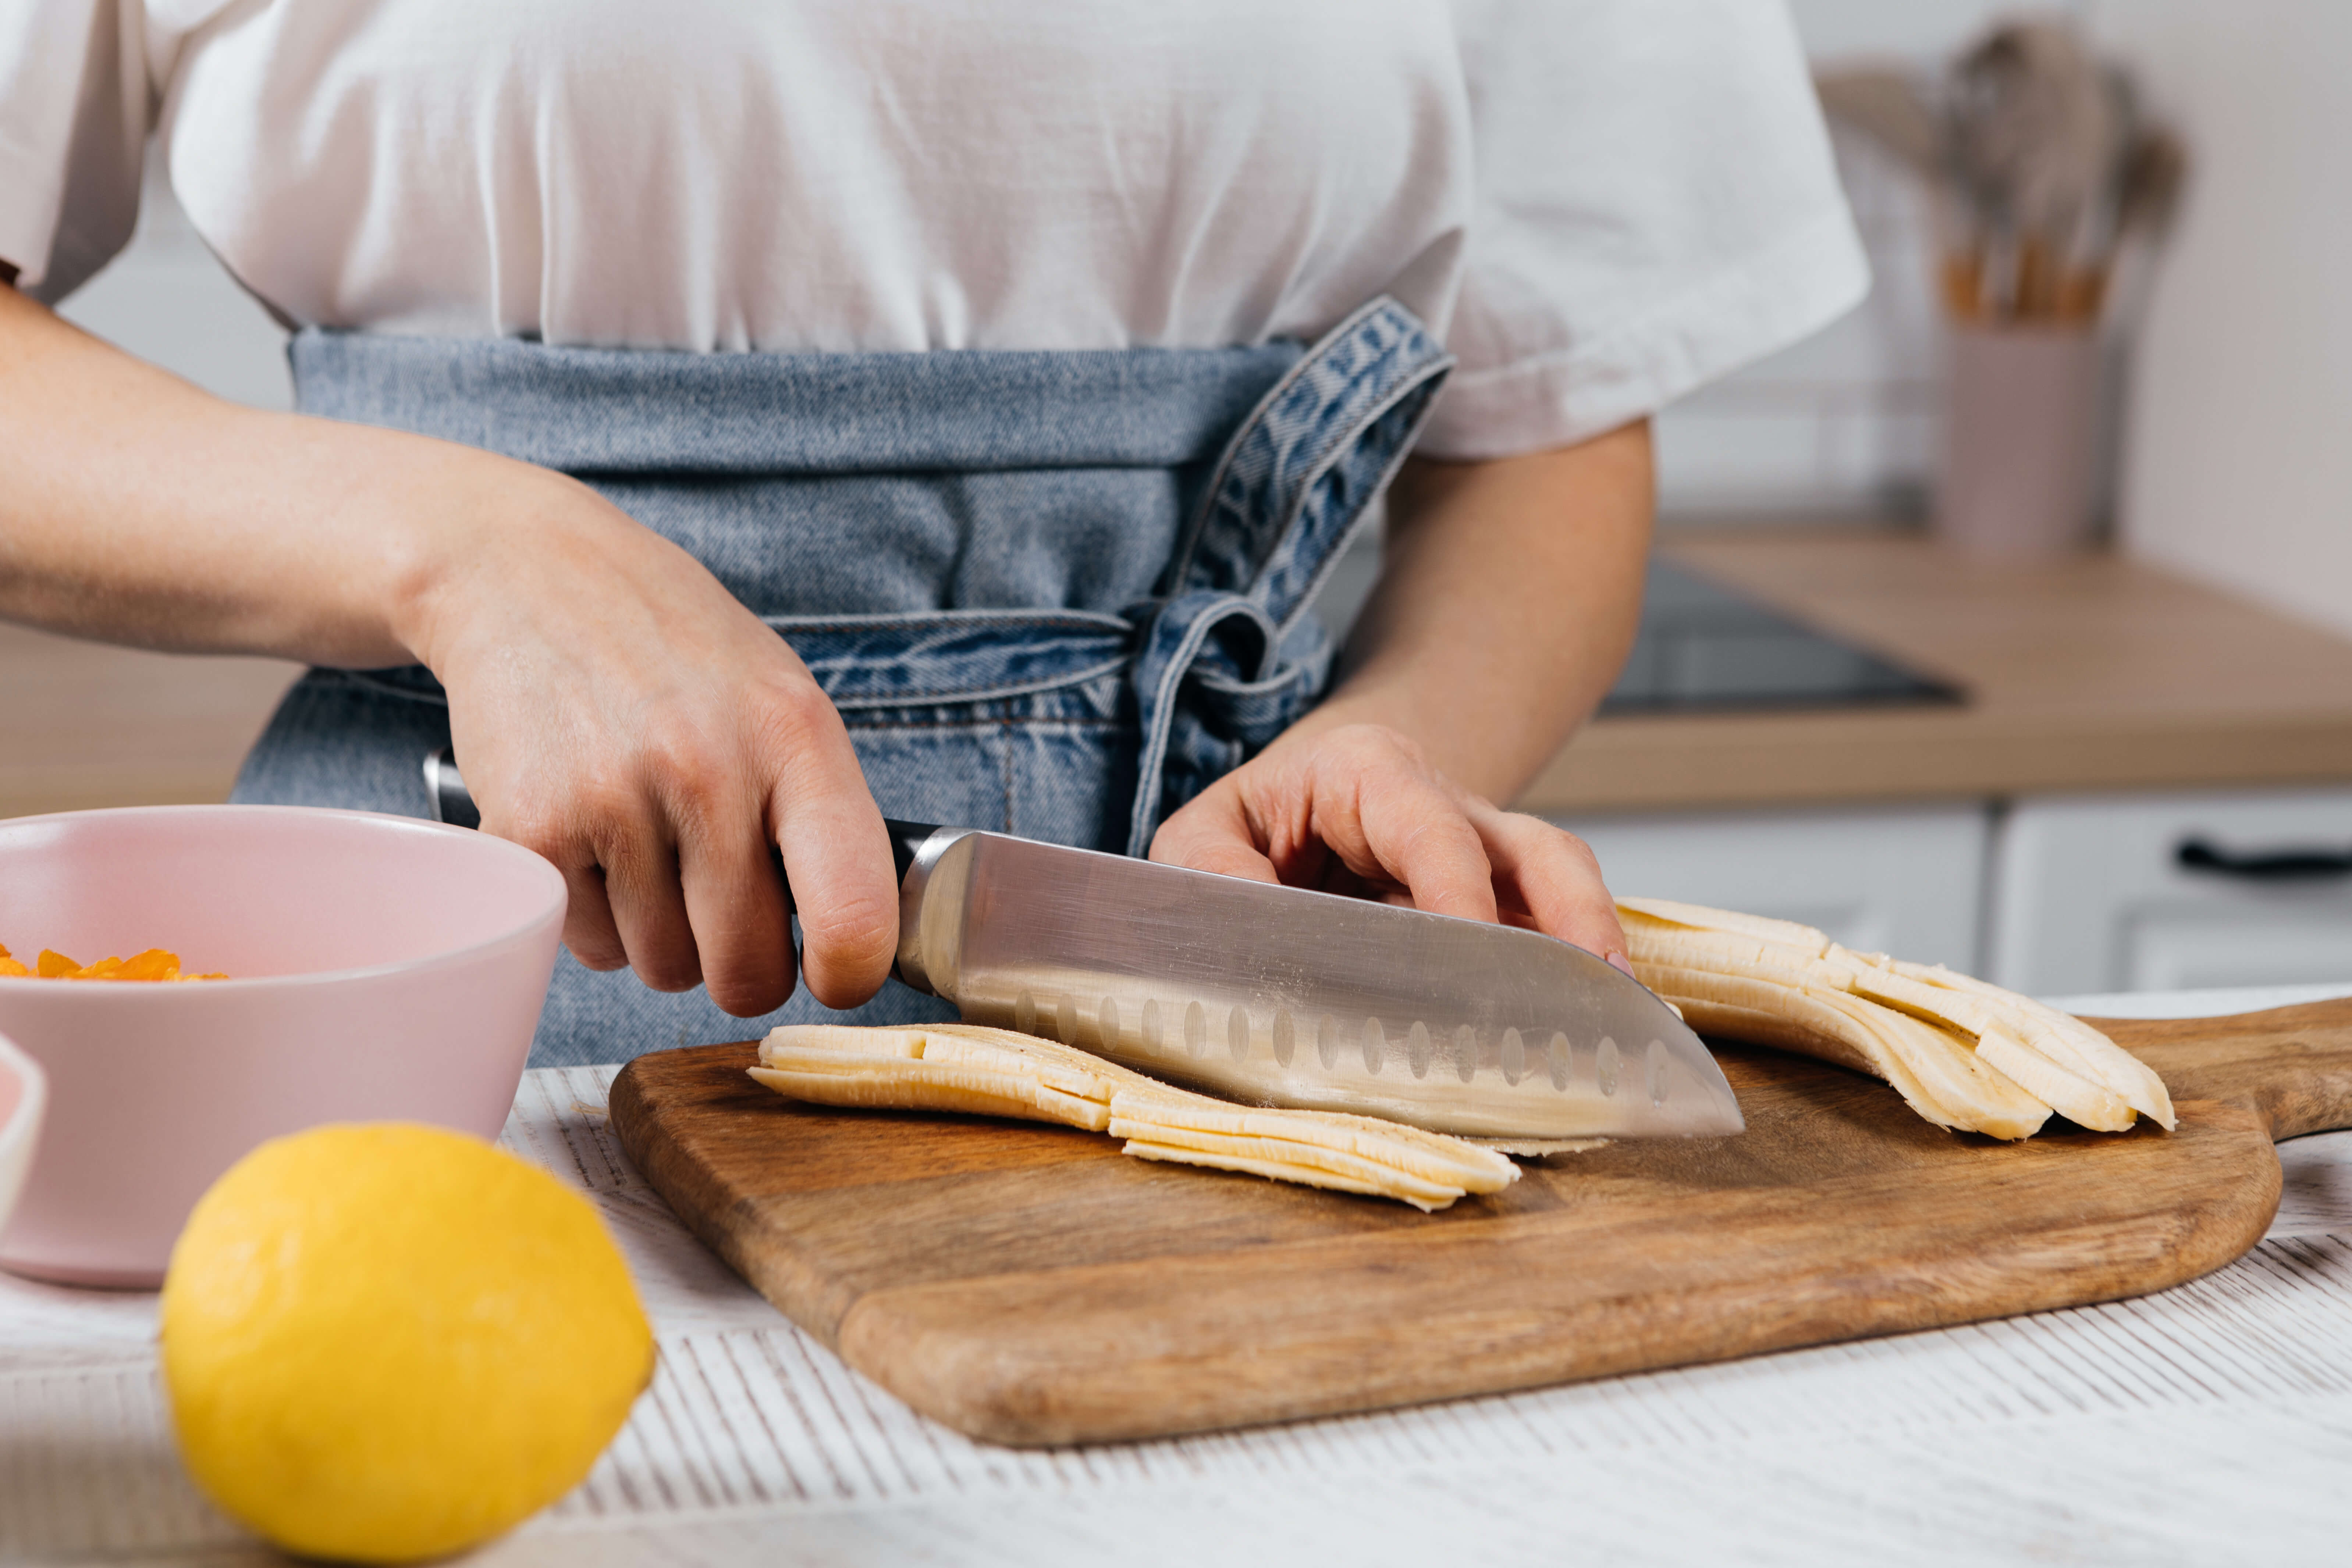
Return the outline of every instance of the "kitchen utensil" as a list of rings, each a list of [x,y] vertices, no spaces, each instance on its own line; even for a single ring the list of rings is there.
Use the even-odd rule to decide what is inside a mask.
[[[1702,1042],[1657,996],[1591,953],[1537,932],[982,832],[889,822],[901,886],[897,973],[907,984],[953,1003],[965,1021],[1047,1037],[1155,1075],[1248,1102],[1377,1115],[1442,1131],[1525,1140],[1727,1134],[1740,1131],[1738,1105]],[[446,819],[478,819],[454,761],[445,751],[425,760],[428,792]]]
[[[1937,84],[1898,68],[1864,64],[1824,67],[1814,79],[1828,116],[1860,132],[1904,163],[1926,186],[1936,207],[1940,293],[1955,321],[2094,321],[2101,312],[2118,248],[2136,223],[2134,187],[2162,170],[2141,167],[2179,145],[2163,131],[2144,129],[2130,80],[2121,70],[2100,63],[2076,29],[2061,20],[2021,20],[2000,24],[1961,54]]]
[[[0,937],[27,954],[46,944],[87,960],[162,945],[179,952],[189,973],[226,972],[231,980],[153,984],[0,977],[0,1026],[48,1077],[48,1121],[15,1216],[0,1233],[0,1268],[77,1284],[155,1285],[189,1208],[220,1172],[261,1141],[327,1121],[409,1119],[495,1138],[513,1101],[553,963],[567,898],[560,873],[520,846],[405,818],[295,807],[215,805],[93,811],[0,821]]]
[[[1946,1133],[1918,1119],[1886,1085],[1806,1058],[1726,1046],[1721,1058],[1749,1119],[1738,1140],[1622,1143],[1529,1166],[1513,1187],[1426,1215],[1384,1202],[1128,1159],[1104,1136],[1019,1122],[821,1108],[781,1100],[747,1078],[751,1045],[704,1047],[640,1057],[613,1084],[611,1120],[632,1162],[692,1229],[793,1320],[919,1412],[984,1440],[1028,1445],[1119,1440],[1310,1417],[1699,1363],[2137,1296],[2211,1272],[2255,1245],[2276,1208],[2283,1179],[2272,1140],[2352,1124],[2352,999],[2221,1019],[2097,1022],[2166,1076],[2181,1118],[2176,1131],[2049,1132],[2013,1145]]]
[[[2108,319],[2128,328],[2143,315],[2153,278],[2155,253],[2176,212],[2188,175],[2188,152],[2177,136],[2158,127],[2140,134],[2127,154],[2120,179],[2112,229],[2095,271],[2097,286],[2088,314],[2104,310]]]
[[[2071,26],[2057,22],[2028,21],[2001,26],[1962,57],[1953,73],[1951,100],[1954,162],[1989,232],[2006,245],[1994,273],[1998,314],[2039,317],[2053,313],[2063,279],[2101,197],[2110,188],[2123,143],[2124,104],[2114,83]]]
[[[6,1038],[0,1036],[0,1227],[5,1227],[24,1184],[45,1115],[47,1097],[46,1078],[38,1065]]]

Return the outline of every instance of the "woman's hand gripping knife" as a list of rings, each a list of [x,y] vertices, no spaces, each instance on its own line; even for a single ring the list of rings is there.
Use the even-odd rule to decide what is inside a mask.
[[[1529,926],[1600,954],[1630,974],[1625,938],[1591,850],[1578,838],[1537,818],[1496,808],[1521,788],[1607,692],[1633,641],[1654,507],[1649,426],[1639,422],[1570,448],[1477,463],[1409,462],[1391,493],[1385,570],[1346,647],[1333,695],[1259,755],[1171,815],[1150,845],[1152,859],[1231,875],[1383,898],[1443,913]]]
[[[839,717],[793,651],[689,556],[572,479],[449,442],[228,405],[86,335],[16,292],[0,272],[0,615],[70,633],[163,648],[258,653],[356,669],[423,662],[448,689],[453,736],[488,830],[535,848],[562,869],[572,891],[565,942],[592,968],[632,965],[649,985],[670,991],[707,983],[714,1003],[741,1016],[772,1010],[795,984],[787,912],[767,849],[779,845],[801,900],[808,988],[830,1006],[854,1006],[880,986],[896,944],[897,897],[888,842]]]

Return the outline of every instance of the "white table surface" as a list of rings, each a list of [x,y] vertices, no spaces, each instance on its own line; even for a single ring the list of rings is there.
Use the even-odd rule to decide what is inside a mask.
[[[914,1415],[783,1320],[688,1236],[624,1161],[604,1124],[605,1068],[535,1072],[526,1078],[504,1141],[593,1198],[628,1254],[657,1329],[661,1368],[626,1427],[582,1488],[515,1534],[464,1560],[470,1568],[529,1564],[1391,1563],[2347,1563],[2352,1555],[2352,1131],[2282,1145],[2286,1193],[2270,1236],[2242,1260],[2201,1280],[2136,1301],[1406,1411],[1197,1439],[1038,1453],[980,1446]],[[48,1288],[0,1275],[0,1560],[239,1565],[280,1562],[204,1503],[172,1455],[152,1346],[154,1297]],[[2080,1012],[2197,1016],[2352,993],[2342,986],[2072,1000]]]

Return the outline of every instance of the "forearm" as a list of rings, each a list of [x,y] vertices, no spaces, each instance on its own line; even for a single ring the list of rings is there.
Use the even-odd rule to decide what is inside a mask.
[[[1654,500],[1649,426],[1643,421],[1572,447],[1480,463],[1410,462],[1391,490],[1383,573],[1343,652],[1334,693],[1291,733],[1307,735],[1360,721],[1384,724],[1412,738],[1449,777],[1488,798],[1507,803],[1556,752],[1612,686],[1635,633]]]
[[[781,853],[796,894],[809,988],[830,1007],[862,1004],[884,980],[895,944],[898,902],[887,837],[840,716],[792,649],[689,554],[569,477],[447,442],[226,405],[75,331],[11,289],[0,289],[0,616],[147,646],[266,652],[347,668],[423,661],[447,689],[449,733],[490,831],[535,849],[567,876],[566,942],[593,968],[631,963],[649,984],[674,991],[702,982],[719,1005],[746,1017],[772,1010],[793,990],[792,925],[770,855]]]
[[[484,523],[451,498],[522,493],[571,481],[450,443],[229,405],[81,332],[9,288],[0,287],[0,616],[90,637],[169,648],[256,652],[356,668],[404,663],[423,657],[433,594],[469,529]]]

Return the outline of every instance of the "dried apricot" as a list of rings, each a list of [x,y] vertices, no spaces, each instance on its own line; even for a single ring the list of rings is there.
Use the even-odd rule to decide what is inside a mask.
[[[228,979],[227,973],[182,974],[179,955],[168,950],[152,947],[126,959],[112,955],[86,966],[67,955],[50,949],[42,950],[32,971],[14,958],[5,945],[0,945],[0,977],[26,977],[163,983]]]

